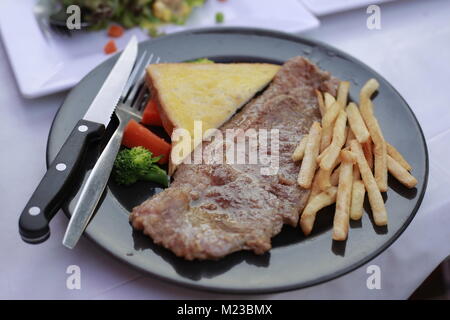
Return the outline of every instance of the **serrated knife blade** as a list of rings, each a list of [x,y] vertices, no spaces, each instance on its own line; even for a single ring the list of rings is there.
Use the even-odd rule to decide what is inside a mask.
[[[109,122],[112,114],[117,104],[135,63],[138,51],[137,40],[135,36],[133,36],[120,56],[88,109],[83,118],[86,120],[104,124],[106,127]]]

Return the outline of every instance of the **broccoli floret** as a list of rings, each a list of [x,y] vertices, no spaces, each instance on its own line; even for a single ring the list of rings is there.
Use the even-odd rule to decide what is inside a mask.
[[[131,149],[124,149],[119,152],[115,160],[113,174],[115,180],[118,184],[127,185],[133,184],[139,180],[151,181],[156,182],[166,187],[168,186],[169,179],[165,171],[156,165],[155,163],[159,161],[161,157],[154,157],[150,151],[142,147],[135,147]]]

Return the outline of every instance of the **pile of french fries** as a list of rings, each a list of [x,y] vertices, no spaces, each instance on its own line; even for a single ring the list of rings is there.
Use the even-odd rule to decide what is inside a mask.
[[[300,226],[305,235],[309,235],[312,231],[317,212],[328,205],[336,204],[333,226],[333,240],[342,241],[347,239],[350,219],[359,221],[363,214],[363,204],[366,191],[369,200],[374,222],[378,226],[385,226],[388,222],[387,214],[381,192],[386,192],[388,188],[388,172],[409,189],[415,187],[417,181],[411,174],[412,167],[395,147],[386,142],[378,122],[374,114],[371,97],[379,87],[379,83],[374,79],[370,79],[360,90],[359,102],[360,106],[353,102],[348,103],[348,95],[351,84],[347,81],[341,81],[338,87],[336,98],[328,93],[316,92],[320,111],[322,116],[321,123],[314,122],[308,134],[303,136],[292,155],[292,161],[302,161],[298,177],[298,185],[305,189],[310,189],[310,194],[306,205],[300,217]]]

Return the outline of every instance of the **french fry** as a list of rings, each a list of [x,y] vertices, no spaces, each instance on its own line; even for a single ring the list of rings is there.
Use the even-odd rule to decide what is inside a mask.
[[[320,150],[321,154],[330,144],[332,139],[333,133],[333,126],[339,114],[340,108],[340,107],[339,103],[335,102],[334,103],[329,106],[331,107],[327,107],[327,110],[324,116],[321,121],[323,130],[321,141]]]
[[[318,184],[321,191],[325,191],[327,189],[332,186],[331,180],[331,176],[334,169],[339,165],[341,161],[340,157],[338,157],[333,165],[331,170],[325,170],[321,168],[319,168],[316,174],[318,178]],[[338,183],[334,184],[337,185],[337,184]]]
[[[388,167],[389,173],[390,173],[401,183],[408,188],[412,188],[416,186],[417,184],[417,179],[410,174],[401,164],[392,157],[388,155],[387,157]]]
[[[362,180],[354,180],[352,190],[352,194],[350,212],[350,218],[353,220],[357,220],[361,219],[363,212],[363,207],[365,192],[365,188],[364,184]]]
[[[329,147],[331,146],[329,146],[325,148],[319,155],[316,160],[319,165],[322,159],[326,154],[329,150]]]
[[[387,181],[387,154],[386,145],[384,141],[379,141],[381,142],[375,143],[374,149],[374,166],[375,178],[381,192],[386,192],[388,188]]]
[[[311,233],[314,223],[317,212],[323,208],[332,204],[336,201],[337,187],[332,187],[322,192],[309,201],[302,214],[299,223],[302,230],[305,235],[309,235]]]
[[[336,101],[335,97],[330,94],[331,93],[325,92],[324,95],[324,100],[326,109],[328,109],[332,104],[336,102]]]
[[[318,185],[320,190],[323,191],[330,187],[331,187],[331,183],[330,178],[331,174],[330,170],[326,170],[319,168],[317,171],[316,176],[317,174]]]
[[[360,113],[358,108],[355,103],[351,102],[347,107],[346,110],[348,118],[349,125],[354,135],[358,141],[358,142],[363,143],[367,142],[370,138],[369,132]]]
[[[294,162],[302,160],[303,158],[307,142],[308,134],[304,135],[297,146],[292,155],[292,159]]]
[[[361,145],[355,140],[351,141],[351,149],[355,156],[361,175],[363,181],[367,192],[375,223],[378,226],[382,226],[387,225],[388,221],[387,214],[383,199],[375,179],[373,175],[365,158]]]
[[[373,144],[371,140],[369,138],[369,141],[363,144],[362,145],[363,151],[366,159],[368,163],[370,169],[373,170],[374,163],[373,148]]]
[[[335,169],[330,178],[331,185],[333,186],[337,186],[339,181],[340,165],[339,167]]]
[[[320,190],[318,172],[320,171],[316,171],[312,182],[310,194],[308,198],[308,203],[317,195],[323,191]]]
[[[330,180],[330,182],[332,186],[336,186],[338,185],[339,177],[340,167],[336,168],[331,175]],[[353,168],[353,181],[360,180],[360,174],[359,169],[357,165],[354,165]],[[356,163],[356,160],[355,161]]]
[[[341,110],[344,110],[346,105],[347,105],[348,93],[349,93],[350,83],[349,81],[340,81],[339,85],[338,86],[337,97],[336,101],[340,104],[341,108]]]
[[[366,99],[370,99],[374,92],[378,90],[379,86],[379,84],[377,80],[372,78],[373,79],[369,79],[361,89],[360,92],[360,101]]]
[[[360,109],[361,115],[367,127],[374,145],[373,151],[374,153],[374,166],[375,178],[380,191],[385,193],[387,190],[387,147],[379,124],[373,113],[373,106],[370,98],[373,93],[378,89],[379,85],[375,79],[370,79],[363,87],[360,92]]]
[[[336,200],[336,208],[333,225],[333,240],[342,241],[346,239],[348,235],[349,224],[350,208],[353,180],[353,157],[350,151],[344,150],[340,151],[341,162]]]
[[[346,107],[350,85],[348,81],[341,81],[338,88],[336,98],[327,92],[322,93],[316,89],[316,95],[322,118],[321,125],[315,121],[308,134],[303,137],[292,155],[294,161],[303,160],[297,181],[300,186],[306,189],[311,189],[307,204],[301,216],[299,224],[305,235],[309,235],[313,228],[317,212],[323,208],[336,202],[336,209],[333,225],[333,239],[339,241],[347,239],[349,228],[349,220],[360,220],[363,214],[363,206],[365,194],[367,192],[375,225],[384,227],[388,222],[387,213],[381,192],[387,191],[387,173],[391,173],[397,180],[408,188],[414,188],[417,184],[417,179],[410,174],[411,166],[395,147],[385,141],[381,128],[374,114],[371,96],[379,87],[379,83],[374,79],[369,79],[360,91],[360,109],[355,103],[351,102]]]
[[[320,112],[322,117],[325,115],[326,111],[326,107],[323,96],[321,91],[317,90],[315,90],[316,95],[318,103],[319,109]]]
[[[347,117],[346,112],[341,110],[337,119],[336,120],[335,125],[333,131],[333,137],[328,151],[323,157],[320,162],[320,168],[327,170],[331,170],[335,161],[339,157],[340,149],[344,146],[346,139],[346,128]]]
[[[387,151],[388,155],[392,157],[394,159],[403,167],[408,171],[410,171],[412,170],[412,166],[408,163],[397,149],[393,146],[387,142],[386,141]]]
[[[345,147],[349,147],[350,145],[351,140],[356,139],[356,138],[353,132],[349,126],[347,133],[348,131],[346,140],[345,145]]]
[[[317,165],[316,159],[319,153],[320,144],[321,138],[321,132],[322,130],[319,122],[314,122],[309,132],[306,146],[297,181],[299,186],[306,189],[310,189]]]

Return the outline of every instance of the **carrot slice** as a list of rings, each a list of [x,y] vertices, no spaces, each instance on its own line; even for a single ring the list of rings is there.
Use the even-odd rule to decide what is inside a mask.
[[[162,122],[157,108],[157,102],[153,99],[151,99],[147,104],[143,113],[143,115],[141,123],[147,125],[162,126]]]
[[[122,36],[124,33],[124,28],[118,25],[110,25],[107,32],[108,34],[108,36],[117,38]]]
[[[104,50],[105,54],[111,54],[117,51],[117,48],[115,43],[114,40],[109,40],[104,47]]]
[[[122,144],[127,147],[130,148],[141,146],[147,149],[152,152],[154,156],[162,156],[158,163],[163,164],[168,162],[171,146],[171,145],[161,138],[156,135],[148,129],[134,120],[130,120],[125,129],[123,137]]]

